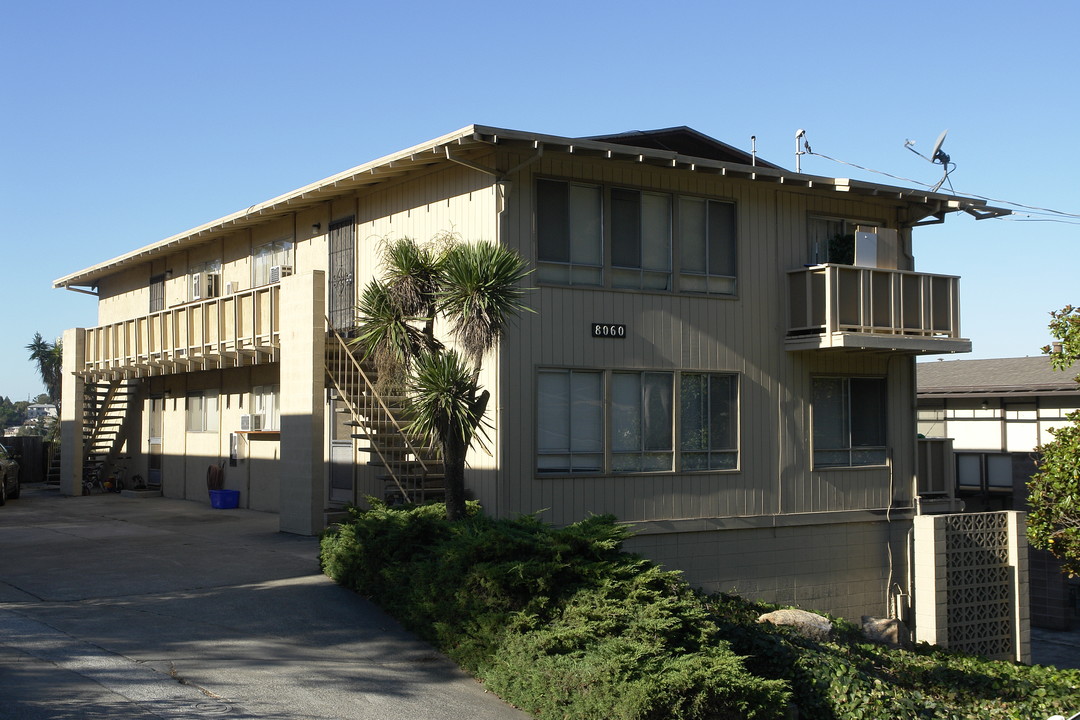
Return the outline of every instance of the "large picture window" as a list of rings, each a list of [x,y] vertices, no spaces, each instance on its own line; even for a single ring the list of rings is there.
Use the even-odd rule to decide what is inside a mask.
[[[601,188],[594,185],[540,179],[537,183],[537,208],[536,212],[538,251],[538,276],[540,280],[569,285],[600,285],[602,281],[603,252],[602,201]]]
[[[537,472],[542,473],[619,473],[734,470],[738,468],[738,375],[728,374],[543,369],[537,375]],[[678,437],[678,457],[675,452],[675,438]]]
[[[885,378],[820,377],[813,379],[812,397],[813,457],[815,469],[835,467],[882,465],[886,463],[886,382]]]

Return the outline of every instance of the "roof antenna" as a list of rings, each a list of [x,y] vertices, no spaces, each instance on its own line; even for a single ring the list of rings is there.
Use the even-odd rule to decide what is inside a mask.
[[[757,160],[756,151],[756,136],[752,135],[750,139],[751,139],[751,146],[752,166],[756,166],[756,158]]]
[[[950,156],[943,151],[942,146],[949,130],[945,130],[938,137],[933,147],[929,157],[923,155],[914,149],[915,141],[908,139],[905,142],[905,147],[929,162],[942,165],[944,169],[943,175],[937,184],[933,187],[932,191],[937,192],[948,178],[951,171],[950,164],[955,168],[955,163],[951,163]]]
[[[801,156],[805,154],[800,145],[799,141],[805,137],[805,129],[799,129],[795,135],[795,146],[796,150],[795,155],[796,169],[796,173],[801,173]]]

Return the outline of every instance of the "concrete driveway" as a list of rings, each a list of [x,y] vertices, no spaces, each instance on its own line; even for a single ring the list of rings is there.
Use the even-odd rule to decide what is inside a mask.
[[[0,717],[17,719],[118,718],[231,718],[409,720],[425,719],[526,720],[529,716],[505,704],[368,601],[332,583],[317,570],[317,540],[279,533],[277,516],[245,510],[215,510],[204,504],[160,498],[131,500],[113,494],[69,499],[41,486],[25,486],[22,497],[0,508]]]

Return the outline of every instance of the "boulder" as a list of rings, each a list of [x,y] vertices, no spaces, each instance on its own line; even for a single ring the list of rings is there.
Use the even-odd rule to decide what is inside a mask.
[[[901,620],[893,618],[876,618],[869,616],[862,616],[862,630],[867,639],[894,649],[911,649],[910,631]]]
[[[831,621],[826,617],[807,611],[791,608],[787,608],[761,615],[756,621],[760,623],[766,622],[774,625],[791,627],[798,633],[803,636],[816,641],[825,641],[830,639],[833,629]]]

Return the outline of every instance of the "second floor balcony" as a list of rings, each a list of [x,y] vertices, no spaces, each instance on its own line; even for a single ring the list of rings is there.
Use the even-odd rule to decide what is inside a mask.
[[[280,319],[280,285],[276,283],[201,301],[188,303],[129,319],[87,329],[85,337],[85,361],[75,371],[89,379],[139,377],[254,364],[273,361],[279,345]]]
[[[960,336],[959,277],[888,269],[829,264],[812,266],[788,271],[788,328],[784,345],[789,351],[831,349],[907,352],[913,354],[928,354],[970,352],[971,341]]]

